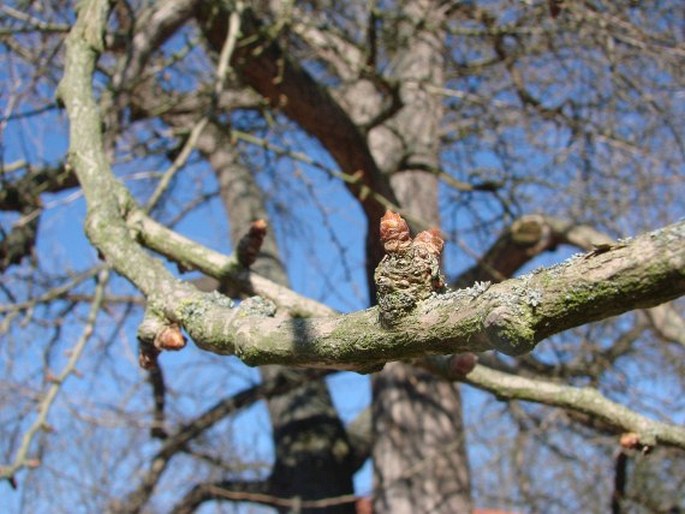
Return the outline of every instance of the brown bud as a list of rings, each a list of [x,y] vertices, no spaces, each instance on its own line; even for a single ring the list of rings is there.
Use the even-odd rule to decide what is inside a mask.
[[[629,449],[639,449],[641,446],[640,439],[639,435],[633,432],[629,432],[621,435],[619,441],[622,448]]]
[[[430,253],[438,257],[441,254],[444,247],[444,241],[441,233],[439,229],[435,228],[421,232],[414,238],[414,246],[422,246]]]
[[[267,230],[267,222],[261,218],[252,223],[248,232],[241,239],[238,244],[237,251],[237,256],[239,263],[246,267],[250,267],[256,260],[264,240]]]
[[[155,347],[160,350],[181,350],[186,344],[186,340],[178,325],[172,324],[163,328],[156,336],[154,342]]]
[[[400,215],[389,210],[387,210],[380,222],[380,235],[384,248],[387,253],[400,253],[406,251],[411,245],[411,238],[409,228],[406,222]]]
[[[141,344],[139,352],[139,366],[143,369],[148,370],[153,369],[157,367],[157,359],[161,351],[148,344]]]
[[[474,353],[468,352],[466,353],[458,354],[452,356],[449,362],[450,369],[455,373],[465,376],[473,370],[477,364],[478,358]]]

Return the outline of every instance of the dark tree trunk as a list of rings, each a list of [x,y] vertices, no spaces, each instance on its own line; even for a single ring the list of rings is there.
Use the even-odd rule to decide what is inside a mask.
[[[309,370],[300,370],[277,366],[260,367],[263,380],[296,381],[306,384],[288,393],[267,400],[272,426],[276,460],[269,479],[268,493],[278,498],[296,498],[303,501],[333,498],[353,494],[353,455],[345,430],[332,402],[326,381],[321,378],[310,378],[316,374]],[[229,215],[232,240],[235,244],[246,231],[252,221],[268,217],[261,192],[255,182],[252,172],[234,159],[229,138],[213,127],[198,143],[199,148],[205,152],[216,173],[220,188],[220,195]],[[277,243],[271,230],[267,234],[259,257],[253,268],[262,275],[287,286],[287,276],[280,259]],[[354,504],[349,502],[318,508],[301,508],[301,514],[349,514],[355,512]],[[291,512],[290,508],[280,507],[279,512]]]

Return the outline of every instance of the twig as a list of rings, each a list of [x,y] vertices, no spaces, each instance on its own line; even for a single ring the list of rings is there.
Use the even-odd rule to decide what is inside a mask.
[[[77,275],[64,285],[56,287],[35,298],[30,299],[22,302],[7,304],[0,304],[0,314],[11,312],[18,312],[29,309],[38,304],[46,303],[69,294],[72,289],[79,284],[90,278],[103,270],[104,265],[100,264]],[[3,328],[0,333],[5,329]],[[4,324],[0,326],[4,327]]]
[[[235,48],[238,37],[240,33],[240,19],[244,6],[242,1],[237,1],[234,8],[229,15],[229,26],[227,36],[219,57],[216,74],[217,74],[214,92],[217,100],[223,90],[227,71],[231,57]]]
[[[301,162],[323,172],[330,177],[338,179],[347,184],[364,187],[362,174],[358,173],[352,174],[339,171],[326,165],[302,152],[285,148],[249,133],[238,130],[232,129],[230,133],[232,138],[256,146],[280,156],[287,157]],[[412,215],[404,209],[376,191],[369,190],[364,193],[370,196],[385,208],[401,214],[406,219],[416,228],[421,229],[427,228],[426,223]]]
[[[0,468],[0,478],[9,480],[12,485],[16,487],[14,476],[16,472],[23,468],[34,466],[36,462],[27,458],[31,445],[37,433],[47,426],[46,420],[50,410],[63,384],[69,376],[75,372],[76,366],[84,350],[86,345],[93,333],[96,319],[104,298],[104,294],[109,277],[109,269],[102,269],[98,276],[98,285],[96,289],[94,298],[81,335],[79,339],[71,350],[69,359],[59,375],[51,379],[51,384],[39,405],[37,417],[25,433],[11,465]]]
[[[181,151],[172,164],[164,173],[159,183],[144,207],[145,212],[150,212],[160,200],[178,171],[185,165],[196,145],[199,138],[210,119],[210,113],[200,119],[193,127]],[[242,8],[242,2],[237,2],[237,11],[233,11],[229,17],[229,30],[219,58],[214,93],[217,100],[224,87],[225,79],[231,56],[235,47],[240,28],[240,12]]]
[[[193,127],[189,136],[179,154],[169,168],[165,171],[156,188],[148,200],[144,208],[145,212],[150,212],[157,204],[169,186],[176,174],[186,163],[196,145],[197,141],[209,120],[209,116],[205,116],[198,121]]]

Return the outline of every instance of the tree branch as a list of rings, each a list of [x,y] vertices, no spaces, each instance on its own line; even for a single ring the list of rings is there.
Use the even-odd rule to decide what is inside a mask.
[[[272,498],[269,495],[269,481],[223,481],[215,483],[200,483],[196,485],[189,491],[184,496],[174,507],[171,511],[172,514],[191,514],[197,511],[198,507],[203,503],[207,501],[219,499],[236,501],[249,501],[257,503],[273,504],[265,500]]]
[[[86,228],[90,239],[114,267],[146,295],[151,305],[170,320],[184,327],[199,346],[212,352],[236,355],[252,366],[272,363],[362,370],[369,371],[388,361],[438,354],[496,349],[509,354],[529,353],[540,340],[569,328],[638,308],[655,306],[685,293],[685,221],[614,246],[607,245],[555,267],[489,287],[484,284],[427,299],[389,331],[380,327],[376,309],[335,317],[313,320],[272,317],[276,308],[263,302],[244,302],[237,310],[219,294],[206,294],[176,280],[157,259],[150,257],[132,238],[124,219],[136,207],[127,190],[113,177],[103,150],[102,130],[92,92],[92,75],[104,25],[107,2],[84,3],[75,26],[67,41],[67,60],[60,93],[70,116],[70,157],[83,188],[89,210]]]
[[[205,247],[169,229],[146,215],[140,209],[131,213],[128,219],[128,226],[136,230],[138,238],[145,246],[167,257],[187,269],[196,269],[224,284],[229,284],[246,295],[260,295],[270,299],[280,308],[294,316],[308,317],[317,316],[329,316],[337,314],[334,310],[320,303],[300,295],[287,288],[243,267],[238,261],[237,256],[227,256]]]
[[[196,485],[174,509],[172,514],[189,514],[195,511],[201,503],[212,500],[241,501],[246,501],[279,508],[289,508],[291,512],[299,512],[303,509],[315,509],[354,503],[358,500],[357,495],[351,494],[314,500],[303,500],[297,497],[293,498],[284,498],[270,494],[270,485],[268,481],[224,481],[215,483],[204,483]]]
[[[166,437],[162,446],[150,461],[150,465],[137,488],[128,494],[126,498],[111,505],[109,512],[132,514],[140,512],[152,494],[158,482],[173,456],[185,449],[188,443],[228,416],[261,400],[287,393],[303,385],[304,376],[300,380],[290,381],[286,380],[281,378],[247,388],[233,396],[222,399],[214,405],[193,419],[177,428],[174,432]],[[322,378],[327,372],[312,371],[307,379],[311,380]]]
[[[569,386],[512,375],[489,369],[483,366],[477,366],[463,378],[463,382],[491,392],[500,398],[532,401],[567,409],[592,416],[621,432],[632,432],[638,434],[640,443],[646,446],[661,444],[685,449],[685,427],[652,420],[606,398],[594,388]]]
[[[308,320],[297,319],[238,317],[233,325],[222,319],[221,326],[212,327],[208,318],[207,334],[217,332],[213,340],[221,340],[220,329],[233,336],[225,337],[217,347],[207,346],[208,350],[235,353],[251,366],[271,363],[363,369],[372,364],[433,354],[495,349],[513,355],[530,352],[541,339],[570,328],[639,308],[648,307],[676,298],[685,292],[685,221],[606,249],[575,257],[559,265],[489,287],[483,284],[430,298],[423,302],[391,331],[379,327],[376,308],[335,318]]]
[[[440,357],[422,360],[421,365],[448,380],[456,380],[490,392],[500,399],[530,401],[568,410],[572,414],[587,415],[604,430],[608,429],[620,433],[634,433],[641,446],[649,448],[658,444],[685,449],[685,427],[673,424],[652,420],[603,396],[598,390],[591,387],[579,387],[564,385],[545,380],[535,379],[496,370],[480,364],[475,364],[475,358],[471,361],[474,365],[466,369],[461,369],[462,356],[456,355],[451,357]]]
[[[34,465],[27,456],[36,434],[47,426],[47,418],[50,410],[63,384],[69,376],[75,372],[76,367],[88,341],[93,333],[97,315],[101,308],[107,283],[109,279],[109,269],[100,270],[98,278],[98,284],[81,336],[71,350],[69,358],[59,375],[52,378],[50,385],[38,406],[38,415],[24,435],[20,446],[11,465],[0,467],[0,478],[8,479],[14,485],[14,474],[22,468]]]
[[[610,245],[616,243],[612,238],[590,226],[577,224],[549,216],[536,214],[522,216],[501,234],[495,242],[477,263],[462,274],[452,283],[452,287],[466,287],[478,281],[489,281],[498,282],[509,278],[518,269],[540,253],[553,250],[560,244],[567,244],[586,251],[592,250],[595,246]],[[653,308],[644,310],[643,314],[661,338],[685,346],[685,321],[671,305],[664,304]]]

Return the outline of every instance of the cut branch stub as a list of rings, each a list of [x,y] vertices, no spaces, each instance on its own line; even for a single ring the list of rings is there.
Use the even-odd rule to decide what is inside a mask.
[[[427,298],[433,293],[442,292],[445,286],[444,278],[440,270],[440,258],[444,243],[438,228],[422,232],[412,241],[407,223],[399,214],[387,211],[380,223],[380,232],[386,254],[375,270],[374,278],[377,288],[377,298],[380,311],[379,316],[381,324],[387,328],[392,327],[404,316],[413,310],[417,302]]]

